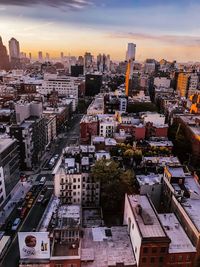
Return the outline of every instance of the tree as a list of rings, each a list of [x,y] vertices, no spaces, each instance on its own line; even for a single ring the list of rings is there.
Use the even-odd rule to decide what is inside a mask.
[[[92,169],[91,174],[95,181],[99,181],[100,183],[101,195],[101,205],[104,211],[120,211],[123,206],[124,199],[125,193],[129,193],[133,192],[134,188],[134,172],[132,171],[125,171],[125,172],[119,167],[119,163],[113,162],[115,161],[104,159],[102,159],[97,161]]]
[[[142,159],[142,150],[137,149],[135,150],[134,151],[133,158],[137,166],[138,165],[141,163]]]

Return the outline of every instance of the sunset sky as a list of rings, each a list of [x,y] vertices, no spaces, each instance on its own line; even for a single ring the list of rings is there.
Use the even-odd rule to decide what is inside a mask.
[[[20,43],[21,51],[27,52],[32,52],[36,56],[37,52],[41,49],[44,53],[49,52],[51,56],[58,56],[62,50],[65,55],[83,55],[86,50],[94,54],[103,53],[110,54],[112,59],[119,60],[124,60],[126,48],[128,42],[133,42],[137,44],[136,60],[143,60],[147,58],[153,58],[158,59],[165,58],[169,60],[175,59],[179,61],[200,61],[200,0],[170,0],[166,1],[160,0],[42,0],[0,0],[0,35],[6,45],[11,37],[15,37]]]

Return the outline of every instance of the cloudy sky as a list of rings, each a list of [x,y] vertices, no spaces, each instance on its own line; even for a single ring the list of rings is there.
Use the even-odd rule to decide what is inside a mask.
[[[49,52],[51,56],[58,56],[62,50],[65,55],[83,55],[87,50],[95,54],[102,53],[110,54],[112,59],[119,60],[124,60],[128,41],[136,43],[137,47],[136,60],[143,60],[146,58],[154,58],[158,59],[165,58],[171,60],[175,59],[179,61],[200,61],[200,0],[170,0],[166,1],[162,0],[0,0],[0,34],[3,38],[3,42],[7,45],[8,40],[13,37],[20,41],[21,50],[25,52],[31,52],[36,56],[38,51]]]

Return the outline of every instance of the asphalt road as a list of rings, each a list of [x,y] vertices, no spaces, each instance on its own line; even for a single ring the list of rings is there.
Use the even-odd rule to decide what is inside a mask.
[[[31,209],[30,212],[24,221],[20,229],[20,232],[30,232],[34,230],[38,225],[40,221],[48,203],[47,203],[44,205],[41,204],[36,202]],[[0,265],[2,267],[18,267],[19,265],[19,253],[18,240],[17,233],[3,260]],[[45,197],[49,197],[52,195],[53,191],[53,189],[48,189],[45,195]]]
[[[63,148],[64,148],[73,144],[79,144],[79,133],[80,129],[79,125],[82,115],[76,114],[71,121],[68,130],[64,133],[59,135],[59,136],[55,142],[52,146],[49,152],[49,160],[53,155],[57,154],[61,155]],[[23,222],[19,229],[20,232],[26,232],[33,231],[38,225],[46,208],[47,204],[46,205],[42,205],[36,202],[31,209],[28,215]],[[19,254],[18,239],[17,232],[8,250],[5,255],[3,261],[0,263],[0,267],[15,267],[19,266]],[[49,168],[49,173],[44,175],[39,172],[35,182],[39,181],[42,176],[46,176],[48,181],[52,180],[51,170]],[[51,196],[53,192],[53,189],[48,189],[46,193],[47,195]],[[12,218],[16,218],[16,211],[12,214]],[[48,161],[43,167],[41,171],[43,171],[44,167],[48,167]]]
[[[52,144],[51,149],[49,152],[49,156],[44,165],[43,164],[43,169],[46,170],[51,170],[55,165],[58,159],[55,162],[54,166],[50,166],[49,163],[50,159],[55,155],[57,154],[60,156],[62,152],[63,148],[64,148],[67,146],[78,144],[79,144],[79,140],[80,124],[81,119],[83,115],[79,114],[76,114],[71,121],[68,130],[64,133],[60,134],[55,143]]]

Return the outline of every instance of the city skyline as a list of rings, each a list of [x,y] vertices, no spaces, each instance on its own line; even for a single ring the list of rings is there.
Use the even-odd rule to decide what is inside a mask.
[[[0,33],[7,48],[9,39],[13,37],[19,41],[21,46],[21,50],[27,53],[32,52],[33,57],[37,56],[38,51],[48,52],[53,57],[60,55],[60,51],[63,51],[65,55],[71,54],[76,56],[81,55],[88,51],[95,55],[103,52],[110,55],[113,60],[124,60],[127,43],[132,42],[137,44],[136,60],[143,60],[147,58],[153,58],[157,59],[166,58],[169,60],[186,61],[197,61],[200,56],[200,51],[199,47],[200,41],[198,25],[199,17],[200,5],[197,0],[185,1],[169,1],[167,2],[156,0],[149,2],[145,0],[139,1],[124,0],[122,4],[119,0],[103,1],[99,4],[98,1],[74,0],[56,1],[56,4],[50,0],[43,1],[35,0],[30,3],[22,0],[4,1],[0,2]]]

